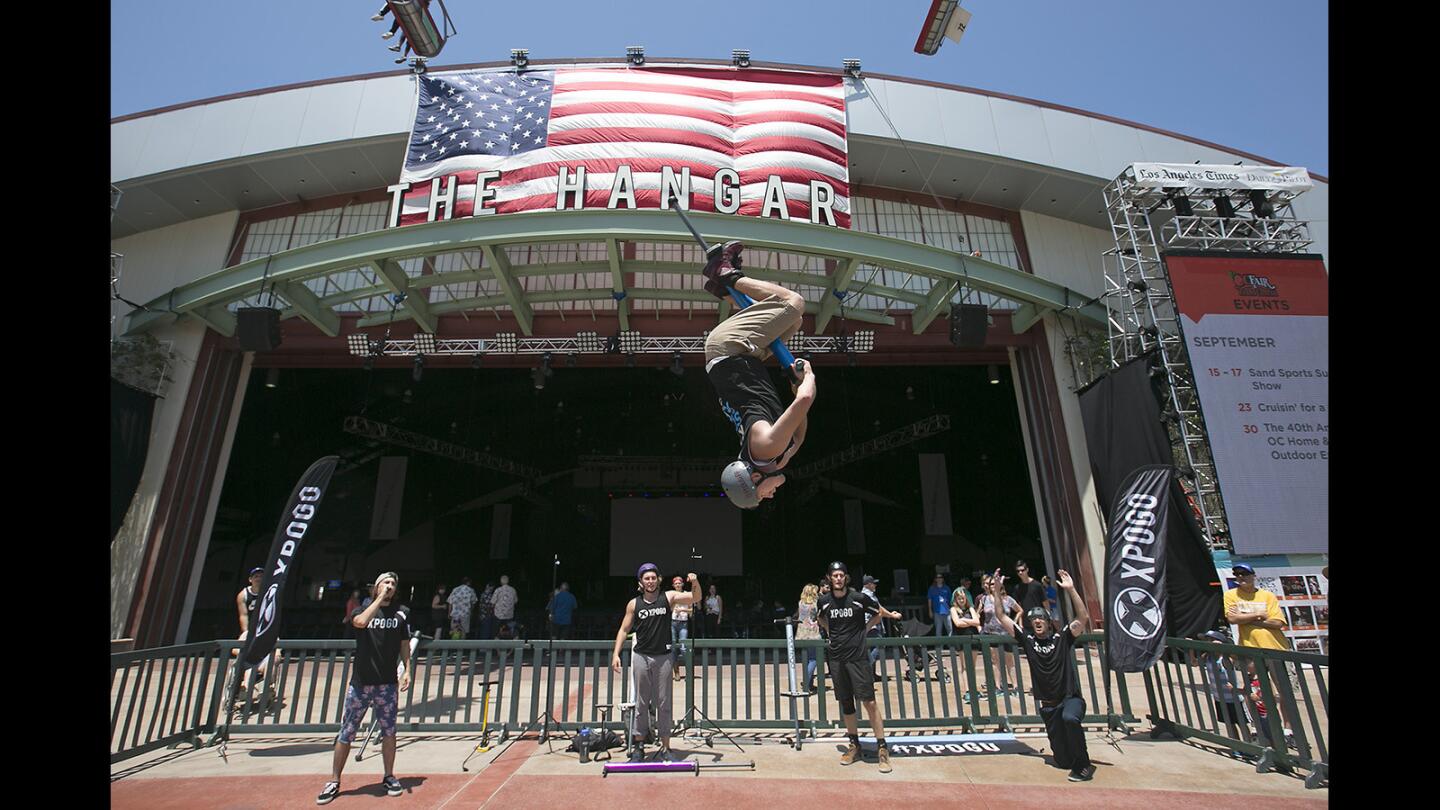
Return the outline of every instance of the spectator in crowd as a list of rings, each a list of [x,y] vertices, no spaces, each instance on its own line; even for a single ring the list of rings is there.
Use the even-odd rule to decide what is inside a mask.
[[[723,617],[723,600],[718,591],[718,586],[712,582],[708,589],[708,594],[704,600],[705,620],[705,633],[707,638],[715,639],[720,638],[720,624]]]
[[[375,594],[375,586],[372,584],[367,585],[365,598],[362,600],[361,605],[362,608],[368,607],[374,600]]]
[[[997,615],[1004,631],[1013,636],[1022,648],[1029,663],[1033,690],[1057,766],[1069,769],[1068,780],[1074,782],[1093,779],[1095,769],[1088,756],[1083,721],[1086,706],[1081,693],[1074,657],[1074,642],[1088,625],[1088,613],[1067,571],[1057,570],[1057,582],[1060,588],[1068,592],[1075,619],[1057,634],[1054,630],[1049,613],[1041,605],[1027,611],[1024,623],[1014,621],[1003,610]],[[991,596],[998,605],[1009,599],[1004,588],[1005,579],[997,567],[991,579]]]
[[[1245,692],[1242,673],[1236,670],[1232,655],[1205,652],[1202,657],[1209,692],[1214,706],[1215,716],[1232,738],[1247,740],[1245,713],[1241,707]],[[1223,631],[1210,630],[1201,634],[1201,638],[1217,644],[1228,644],[1232,641]]]
[[[818,623],[817,603],[819,596],[819,590],[815,584],[806,584],[802,590],[797,607],[795,637],[796,641],[807,640],[817,640],[821,638]],[[818,665],[818,660],[815,649],[807,647],[797,650],[797,665],[803,652],[804,668],[804,678],[802,682],[806,692],[815,692],[814,676]]]
[[[452,639],[463,639],[468,636],[471,622],[471,612],[477,600],[475,592],[471,586],[471,580],[468,576],[462,578],[462,584],[451,591],[447,599],[449,609],[450,631]]]
[[[867,574],[863,576],[861,593],[878,604],[878,599],[877,595],[878,581],[876,577]],[[867,638],[881,638],[885,636],[885,623],[882,616],[882,621],[876,623],[866,631]],[[868,657],[872,665],[876,663],[881,653],[881,648],[869,643]]]
[[[1048,608],[1053,620],[1058,624],[1061,620],[1060,608],[1058,600],[1058,593],[1054,584],[1048,576],[1047,574],[1041,577],[1041,582],[1045,590]]]
[[[515,617],[515,609],[518,602],[518,595],[516,591],[509,583],[509,575],[500,575],[500,585],[495,591],[492,598],[492,603],[495,620],[498,626],[507,626],[509,630],[509,638],[518,638],[518,632],[517,623]]]
[[[1016,560],[1015,569],[1018,579],[1013,585],[1015,592],[1013,596],[1019,604],[1023,613],[1027,613],[1031,608],[1042,607],[1048,615],[1050,611],[1050,603],[1046,595],[1043,584],[1031,577],[1028,563],[1023,560]]]
[[[933,621],[936,637],[952,635],[949,619],[949,608],[951,596],[951,590],[945,585],[945,576],[941,573],[937,573],[927,593],[927,605]]]
[[[352,590],[351,596],[347,601],[345,607],[345,614],[340,621],[346,627],[345,634],[345,638],[354,638],[354,633],[349,620],[354,611],[363,607],[362,592],[359,588]]]
[[[236,604],[240,629],[238,640],[244,641],[248,638],[250,629],[255,625],[257,612],[260,600],[260,587],[263,581],[263,567],[255,567],[250,570],[247,580],[247,585],[237,593]],[[254,689],[254,678],[264,679],[272,655],[267,655],[253,671],[247,670],[245,677],[250,680],[241,684],[243,690]],[[266,699],[273,695],[274,689],[272,685],[267,691]]]
[[[572,637],[572,631],[573,614],[579,603],[569,589],[568,582],[561,582],[559,588],[552,597],[546,609],[552,628],[552,639],[568,639]]]
[[[442,583],[437,586],[436,592],[432,598],[430,617],[432,626],[432,636],[437,639],[443,638],[448,625],[448,615],[447,586]]]
[[[1008,594],[1001,600],[997,601],[993,594],[994,575],[985,575],[982,579],[982,587],[984,591],[977,602],[977,612],[981,620],[981,633],[993,635],[1008,635],[1001,619],[1008,617],[1018,620],[1021,615],[1020,605]],[[1001,697],[1012,689],[1010,681],[1013,677],[1013,668],[1011,658],[999,644],[991,644],[990,651],[994,670],[1001,678],[1001,683],[996,694]],[[986,687],[982,684],[982,696]]]
[[[953,590],[950,611],[950,620],[956,636],[976,636],[979,632],[981,623],[974,605],[971,601],[969,591],[963,586]],[[960,654],[963,665],[970,671],[974,672],[974,648],[970,646],[960,647]],[[968,702],[973,698],[967,690],[962,699]],[[983,674],[976,677],[976,683],[983,683]]]
[[[495,583],[488,580],[478,598],[477,609],[477,614],[480,620],[480,639],[491,639],[495,637],[495,625],[493,613],[493,597],[495,589]]]
[[[959,585],[957,589],[964,590],[968,601],[973,605],[975,598],[975,593],[973,587],[973,581],[972,577],[967,575],[960,578]],[[953,604],[953,595],[952,602]]]
[[[341,729],[334,748],[331,778],[317,797],[317,804],[327,804],[339,795],[341,777],[352,744],[367,709],[373,709],[373,717],[379,725],[384,773],[382,784],[389,796],[401,796],[404,789],[394,775],[396,747],[396,723],[399,695],[409,688],[411,676],[409,611],[395,604],[399,579],[393,571],[377,576],[377,600],[351,617],[352,626],[357,629],[357,642],[351,679],[346,694]],[[397,662],[404,665],[403,674],[398,673]]]
[[[671,583],[671,627],[672,645],[671,652],[673,681],[680,681],[683,677],[683,664],[680,657],[681,643],[689,638],[689,623],[693,607],[690,600],[675,601],[672,594],[681,593],[689,593],[684,577],[674,576]]]
[[[1282,630],[1288,625],[1275,593],[1255,586],[1255,570],[1247,563],[1235,563],[1231,569],[1238,586],[1224,593],[1223,602],[1227,623],[1238,626],[1240,646],[1272,650],[1290,650],[1290,645]],[[1272,685],[1279,689],[1279,678],[1285,677],[1295,695],[1299,692],[1298,676],[1281,661],[1270,660],[1268,668],[1272,678]],[[1285,725],[1284,731],[1287,741],[1292,736],[1291,726],[1295,720],[1290,717],[1283,701],[1278,701],[1281,718]]]

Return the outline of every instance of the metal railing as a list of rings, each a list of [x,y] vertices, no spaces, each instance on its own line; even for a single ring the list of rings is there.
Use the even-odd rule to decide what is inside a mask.
[[[1303,769],[1307,788],[1315,788],[1328,781],[1328,656],[1170,638],[1160,662],[1143,674],[1151,712],[1152,737],[1167,733],[1178,738],[1197,738],[1223,747],[1254,762],[1257,772]]]

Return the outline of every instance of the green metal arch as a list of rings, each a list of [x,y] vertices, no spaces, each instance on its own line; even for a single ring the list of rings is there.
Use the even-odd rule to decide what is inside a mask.
[[[464,218],[375,231],[312,244],[229,267],[178,287],[130,313],[126,334],[137,334],[184,315],[199,318],[226,335],[234,333],[234,317],[224,306],[258,293],[271,282],[297,314],[332,336],[338,334],[339,314],[300,282],[368,264],[388,291],[398,292],[457,281],[495,278],[502,294],[436,305],[411,294],[396,318],[410,318],[433,332],[437,315],[463,308],[510,305],[525,334],[531,331],[530,303],[558,300],[592,300],[597,290],[525,291],[516,279],[537,272],[535,267],[511,268],[504,246],[567,242],[607,242],[609,261],[565,264],[563,272],[611,272],[618,293],[626,270],[697,272],[697,267],[677,263],[623,262],[617,249],[620,241],[690,243],[694,240],[674,213],[651,209],[552,211]],[[868,286],[865,291],[914,304],[913,329],[917,333],[947,309],[959,284],[1021,303],[1014,321],[1017,332],[1028,328],[1046,311],[1065,310],[1097,327],[1105,325],[1105,307],[1066,287],[987,260],[899,239],[809,223],[695,212],[689,216],[709,242],[740,239],[746,246],[838,260],[837,270],[828,277],[755,269],[753,276],[828,286],[822,301],[808,305],[822,334],[840,299],[829,292],[846,292],[855,269],[864,263],[933,279],[929,294]],[[484,251],[485,270],[410,279],[396,261],[469,250]],[[704,301],[713,300],[701,290],[648,290],[646,297]],[[851,310],[846,317],[883,323],[894,322],[878,313]],[[624,301],[619,309],[622,325],[629,326]]]

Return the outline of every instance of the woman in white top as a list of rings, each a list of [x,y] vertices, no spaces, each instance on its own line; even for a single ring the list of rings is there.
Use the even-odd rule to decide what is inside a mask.
[[[692,607],[688,601],[683,603],[671,601],[671,627],[672,643],[671,654],[673,670],[673,681],[680,681],[683,677],[683,664],[680,656],[681,642],[689,639],[689,625]],[[683,577],[675,576],[672,580],[672,591],[684,593],[689,593],[689,589],[685,587],[686,581]]]
[[[708,590],[708,595],[704,601],[706,634],[709,638],[720,638],[719,628],[723,613],[723,601],[718,593],[718,587],[712,583]]]
[[[1006,635],[1005,630],[995,612],[995,603],[989,592],[994,575],[988,574],[982,578],[982,587],[984,591],[977,601],[977,610],[981,623],[980,631],[985,634]],[[1012,688],[1009,682],[1013,677],[1013,669],[1011,657],[1005,653],[1008,649],[997,643],[991,645],[990,651],[995,671],[1000,674],[1001,682],[997,696],[1007,694]],[[1001,610],[1019,623],[1021,617],[1021,606],[1007,594]],[[986,686],[982,686],[982,696]]]
[[[970,596],[964,587],[956,587],[952,594],[950,616],[954,637],[970,637],[978,634],[981,623],[974,605],[970,600]],[[974,646],[961,646],[961,659],[970,671],[974,672]],[[963,700],[971,700],[971,695],[967,690]]]
[[[807,584],[802,590],[797,609],[797,625],[795,633],[795,641],[808,640],[817,640],[821,638],[818,623],[818,587],[813,584]],[[804,657],[804,683],[806,692],[815,692],[814,676],[818,663],[815,649],[811,646],[803,649]],[[800,653],[797,653],[797,666],[799,662]]]

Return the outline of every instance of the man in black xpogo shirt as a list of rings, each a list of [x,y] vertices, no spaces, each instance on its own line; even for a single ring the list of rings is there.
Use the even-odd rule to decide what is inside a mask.
[[[740,457],[722,471],[721,484],[730,501],[741,508],[755,508],[762,500],[770,498],[786,478],[778,472],[787,465],[805,439],[807,415],[817,393],[813,365],[798,359],[791,371],[798,381],[793,387],[795,398],[788,407],[783,406],[764,363],[770,356],[770,343],[791,337],[798,331],[806,304],[802,295],[781,286],[744,276],[740,270],[743,245],[732,241],[717,249],[704,269],[705,289],[724,301],[731,287],[749,296],[755,302],[730,316],[708,335],[705,346],[706,372],[719,397],[721,409],[740,437]]]
[[[632,654],[632,677],[634,681],[635,718],[630,759],[638,762],[644,757],[643,742],[649,729],[651,706],[657,709],[656,726],[660,743],[659,760],[670,761],[670,735],[673,724],[672,701],[671,606],[700,603],[702,597],[698,577],[694,572],[687,575],[691,591],[661,591],[658,567],[652,563],[645,563],[636,571],[640,594],[627,603],[623,620],[616,637],[611,665],[615,673],[622,671],[620,653],[625,639],[633,628],[636,636]]]
[[[884,736],[883,721],[876,709],[871,664],[865,649],[866,632],[884,617],[901,618],[900,614],[889,611],[868,595],[849,589],[848,569],[842,561],[831,562],[828,571],[829,588],[818,601],[818,623],[828,638],[827,661],[836,695],[846,727],[850,745],[841,758],[841,765],[853,764],[861,758],[855,700],[860,701],[868,716],[877,742],[877,752],[880,772],[889,773],[892,769]]]
[[[363,716],[368,708],[373,708],[373,716],[380,726],[384,772],[383,784],[389,796],[400,796],[404,789],[393,774],[396,748],[396,719],[399,693],[409,689],[411,668],[409,617],[406,610],[395,603],[399,578],[393,571],[378,576],[375,582],[375,599],[367,606],[353,612],[349,620],[356,631],[357,639],[354,667],[346,696],[342,725],[334,750],[331,778],[317,798],[317,804],[327,804],[339,794],[341,775]],[[404,663],[404,675],[397,675],[397,661]]]
[[[1096,771],[1089,758],[1082,723],[1086,706],[1081,694],[1073,653],[1075,639],[1088,625],[1088,613],[1067,571],[1057,570],[1057,586],[1068,593],[1075,619],[1059,633],[1053,632],[1051,618],[1045,607],[1032,607],[1025,613],[1025,625],[1018,624],[1002,611],[996,612],[1006,631],[1014,635],[1024,651],[1030,667],[1033,689],[1054,755],[1056,765],[1070,770],[1069,781],[1089,781]],[[996,604],[1003,604],[1005,599],[1004,578],[997,567],[992,579],[992,594]]]

